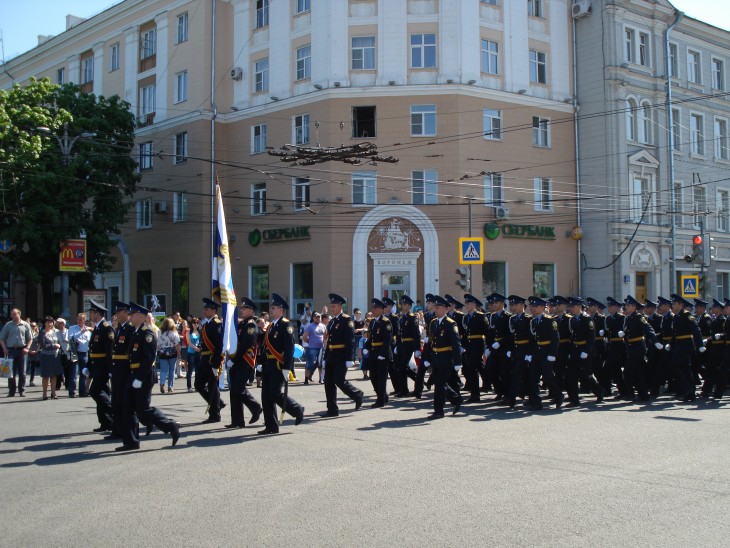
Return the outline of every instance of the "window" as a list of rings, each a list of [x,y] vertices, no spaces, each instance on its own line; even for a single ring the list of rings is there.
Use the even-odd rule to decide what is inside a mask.
[[[172,307],[172,311],[179,311],[184,318],[187,311],[188,313],[189,301],[189,268],[172,268],[172,298],[171,303]]]
[[[715,153],[715,158],[726,160],[730,159],[728,152],[729,143],[728,140],[728,123],[726,119],[715,119],[714,125]]]
[[[495,75],[499,73],[498,58],[499,48],[498,43],[488,40],[481,40],[481,72]]]
[[[152,29],[142,34],[141,47],[141,59],[145,59],[150,57],[156,54],[156,29]]]
[[[300,316],[304,311],[305,304],[313,302],[313,288],[314,284],[313,267],[312,263],[292,264],[292,287],[293,291],[292,302],[289,303],[293,312],[296,316]]]
[[[642,107],[640,111],[641,115],[641,141],[646,144],[652,144],[653,142],[652,108],[648,102],[642,102]]]
[[[438,205],[438,175],[436,170],[423,170],[421,171],[412,171],[412,203],[415,205]]]
[[[188,74],[187,70],[185,70],[176,74],[176,84],[175,99],[175,103],[186,101],[188,97]]]
[[[138,162],[140,171],[152,169],[153,165],[152,155],[153,153],[152,142],[150,141],[148,142],[141,143],[138,145],[139,155]]]
[[[494,292],[496,292],[507,296],[507,287],[506,262],[487,262],[485,261],[482,266],[482,295],[488,295]]]
[[[481,0],[481,3],[489,5],[494,5],[494,6],[498,5],[498,0]]]
[[[256,29],[265,27],[269,25],[269,0],[256,0]]]
[[[310,119],[309,114],[294,116],[294,143],[298,145],[309,143],[310,139]]]
[[[140,115],[145,116],[155,112],[155,105],[156,85],[150,85],[142,88],[141,93],[141,108]]]
[[[704,221],[707,211],[706,188],[703,186],[695,186],[693,189],[693,223],[694,227],[699,228]]]
[[[302,178],[293,178],[293,188],[294,210],[301,210],[310,207],[310,181],[308,177]]]
[[[700,53],[690,50],[688,50],[687,62],[688,72],[687,78],[690,83],[701,84],[701,66]]]
[[[721,301],[726,298],[730,297],[730,275],[726,272],[718,272],[716,277],[717,283],[717,289],[718,299]]]
[[[704,116],[696,114],[690,114],[690,153],[697,155],[704,155],[705,150],[704,135]]]
[[[257,183],[252,185],[252,215],[262,215],[266,213],[266,183]]]
[[[651,187],[649,178],[645,177],[634,177],[631,189],[631,194],[630,198],[631,202],[631,219],[637,222],[641,219],[643,214],[645,224],[650,222],[651,211],[647,206],[647,202],[651,200]],[[645,206],[647,209],[644,215]]]
[[[377,177],[376,172],[361,172],[352,174],[352,193],[353,191],[352,201],[353,205],[376,205],[376,193]]]
[[[681,129],[680,110],[672,108],[672,149],[675,151],[681,151]]]
[[[182,14],[177,17],[177,43],[187,42],[188,38],[188,12]]]
[[[504,205],[504,193],[502,175],[501,173],[489,173],[484,178],[484,206],[496,206],[500,207]]]
[[[633,99],[628,99],[626,103],[627,121],[626,134],[627,132],[627,140],[633,141],[637,141],[637,102]]]
[[[187,220],[187,192],[174,192],[173,195],[173,222],[183,222]]]
[[[93,82],[94,78],[94,57],[86,57],[82,62],[82,84],[85,83]]]
[[[117,44],[112,45],[110,49],[110,71],[117,71],[120,67],[120,43],[115,43]]]
[[[310,5],[310,0],[297,0],[296,5],[296,13],[299,14],[306,12],[309,12],[311,8]]]
[[[301,80],[306,79],[311,77],[311,47],[308,45],[296,50],[296,79]]]
[[[411,68],[434,68],[437,66],[436,55],[436,34],[413,34],[410,39],[411,49]]]
[[[251,269],[250,283],[251,283],[250,293],[252,301],[257,305],[258,310],[263,312],[268,310],[269,292],[269,270],[268,266],[252,266]]]
[[[61,68],[57,70],[57,84],[61,85],[65,84],[65,68]]]
[[[367,138],[376,136],[376,106],[368,106],[366,107],[352,107],[352,127],[353,129],[352,138]]]
[[[724,65],[723,61],[716,59],[712,59],[712,88],[716,90],[724,90]]]
[[[680,183],[675,183],[674,188],[674,201],[675,223],[677,227],[682,227],[684,224],[684,219],[683,210],[684,206],[683,193],[683,185]]]
[[[646,67],[650,66],[649,34],[639,32],[639,53],[638,58],[639,64]]]
[[[137,302],[142,303],[145,301],[144,296],[152,293],[152,284],[151,280],[152,278],[150,270],[145,270],[143,271],[137,271],[136,279],[137,293]]]
[[[367,37],[353,37],[351,53],[352,57],[352,70],[374,70],[376,61],[375,52],[375,36],[369,36]]]
[[[677,63],[678,55],[678,49],[676,44],[671,44],[670,42],[669,47],[669,66],[670,76],[675,77],[679,77],[678,70],[678,61]]]
[[[528,16],[538,17],[543,18],[543,4],[542,0],[528,0]]]
[[[549,297],[555,294],[555,264],[533,264],[533,293],[534,295],[542,298]]]
[[[411,105],[411,136],[432,136],[436,135],[436,105]]]
[[[533,145],[537,147],[542,147],[546,148],[550,146],[550,141],[549,120],[539,117],[533,117],[532,127],[533,125]]]
[[[501,140],[502,136],[501,132],[502,122],[501,118],[502,112],[498,110],[488,109],[483,109],[483,132],[485,140]]]
[[[635,30],[626,27],[624,35],[625,51],[625,58],[626,62],[631,63],[635,63]]]
[[[152,201],[148,199],[146,200],[141,200],[136,202],[136,229],[146,229],[152,227]]]
[[[261,92],[269,89],[269,62],[268,58],[260,60],[255,63],[255,92]]]
[[[187,161],[188,149],[188,136],[187,132],[177,133],[174,137],[174,151],[175,149],[174,163],[175,165],[184,163]]]
[[[266,148],[266,134],[267,128],[266,124],[256,125],[251,127],[251,154],[256,154],[265,152]]]
[[[551,194],[551,178],[534,178],[534,211],[552,211]]]
[[[726,190],[718,190],[716,199],[717,219],[717,231],[727,232],[730,231],[730,193]]]
[[[530,82],[533,83],[545,84],[547,80],[546,77],[546,54],[543,52],[539,52],[534,50],[530,50]]]

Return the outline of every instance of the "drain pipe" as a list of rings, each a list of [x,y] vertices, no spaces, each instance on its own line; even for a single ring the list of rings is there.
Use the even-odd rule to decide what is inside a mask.
[[[572,19],[572,42],[573,99],[572,97],[574,120],[575,160],[576,192],[576,222],[578,226],[581,226],[582,219],[580,153],[580,148],[578,118],[578,113],[579,109],[577,99],[578,90],[577,81],[577,49],[576,26],[576,20]],[[577,295],[582,295],[583,286],[582,279],[582,239],[577,239]]]
[[[674,20],[666,29],[664,35],[666,84],[667,88],[666,99],[666,108],[668,140],[669,146],[667,147],[668,155],[669,177],[670,210],[671,216],[671,255],[670,260],[671,266],[670,289],[670,293],[676,293],[676,221],[675,180],[675,169],[673,153],[675,144],[673,130],[672,95],[670,54],[669,36],[671,31],[680,21],[685,14],[679,10],[675,10]]]
[[[211,76],[210,80],[211,90],[211,99],[212,115],[210,123],[210,144],[211,148],[210,155],[210,217],[211,238],[210,243],[211,254],[208,263],[210,274],[209,280],[212,279],[212,258],[215,252],[215,235],[216,231],[215,220],[216,179],[215,160],[215,126],[217,114],[217,109],[215,101],[215,66],[216,44],[216,8],[217,0],[212,0],[212,7],[211,46]]]

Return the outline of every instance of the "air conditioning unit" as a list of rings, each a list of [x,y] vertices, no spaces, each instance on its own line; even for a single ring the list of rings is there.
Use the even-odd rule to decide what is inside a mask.
[[[242,79],[243,75],[243,71],[241,67],[233,67],[230,72],[230,78],[237,81]]]
[[[572,7],[572,18],[577,19],[582,18],[588,16],[591,12],[591,5],[590,0],[575,0]]]
[[[498,206],[494,208],[494,211],[495,219],[500,220],[504,220],[509,219],[509,215],[510,213],[508,208]]]
[[[156,213],[166,213],[167,211],[167,203],[164,201],[157,201],[154,206],[155,212]]]

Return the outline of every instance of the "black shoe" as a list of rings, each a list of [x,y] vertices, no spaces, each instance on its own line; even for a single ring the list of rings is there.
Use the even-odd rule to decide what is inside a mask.
[[[362,407],[363,401],[363,396],[361,395],[355,402],[355,409],[356,411],[360,409]]]
[[[101,426],[99,427],[94,429],[91,431],[98,433],[109,431],[111,430],[111,427],[105,426]]]
[[[434,412],[425,419],[428,420],[433,420],[445,418],[443,413],[436,413]]]
[[[102,439],[109,440],[117,440],[122,438],[122,436],[113,433],[111,434],[106,436]]]
[[[461,399],[454,404],[454,408],[452,412],[452,415],[454,415],[460,410],[462,403]]]
[[[225,408],[227,405],[226,403],[221,400],[220,404],[220,408],[221,410]]]
[[[303,385],[304,383],[304,385],[308,385],[309,383],[309,379],[307,378],[309,377],[305,378]]]
[[[246,426],[243,424],[238,424],[233,423],[223,426],[228,429],[235,428],[243,428]]]
[[[249,424],[252,424],[258,421],[260,417],[262,412],[263,411],[260,407],[257,411],[253,412],[250,421],[249,419]]]
[[[596,403],[601,403],[604,401],[604,397],[602,392],[596,396]]]
[[[476,396],[478,397],[471,396],[473,397],[469,397],[466,401],[466,403],[479,403],[480,401],[480,397]]]
[[[295,426],[299,425],[303,421],[304,415],[304,407],[301,407],[301,409],[300,413],[296,416],[295,421]]]
[[[200,424],[210,424],[222,422],[220,418],[209,417],[209,418],[201,422],[203,423]]]
[[[19,393],[19,397],[26,397],[25,394],[26,393]]]
[[[34,387],[36,386],[34,382],[31,381],[28,386],[30,387]]]
[[[262,430],[257,432],[257,435],[265,435],[278,434],[278,431],[266,428],[267,429]]]
[[[152,432],[154,428],[154,425],[151,420],[146,426],[146,431],[145,436],[149,436]]]
[[[171,431],[170,432],[172,439],[172,446],[176,445],[180,437],[180,432],[179,427],[177,423],[173,423],[171,427]]]
[[[419,400],[422,399],[422,394],[414,392],[412,395],[415,399]]]
[[[556,409],[561,409],[562,406],[565,398],[564,394],[561,392],[556,400],[555,405],[556,405]]]
[[[75,398],[78,397],[74,394],[69,394],[69,398]]]
[[[376,402],[372,404],[371,403],[370,408],[380,408],[384,407],[385,404],[381,402]]]
[[[321,414],[320,416],[325,417],[337,417],[339,416],[339,412],[337,411],[328,411],[326,412]]]
[[[116,450],[114,451],[120,452],[137,450],[141,449],[139,445],[123,445],[114,449]]]
[[[564,406],[567,408],[575,408],[580,406],[580,402],[578,401],[571,401]]]

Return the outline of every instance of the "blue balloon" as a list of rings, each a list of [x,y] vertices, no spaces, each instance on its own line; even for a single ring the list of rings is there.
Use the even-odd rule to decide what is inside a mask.
[[[299,358],[303,356],[304,352],[304,350],[302,346],[298,344],[294,345],[293,357],[295,358]]]

